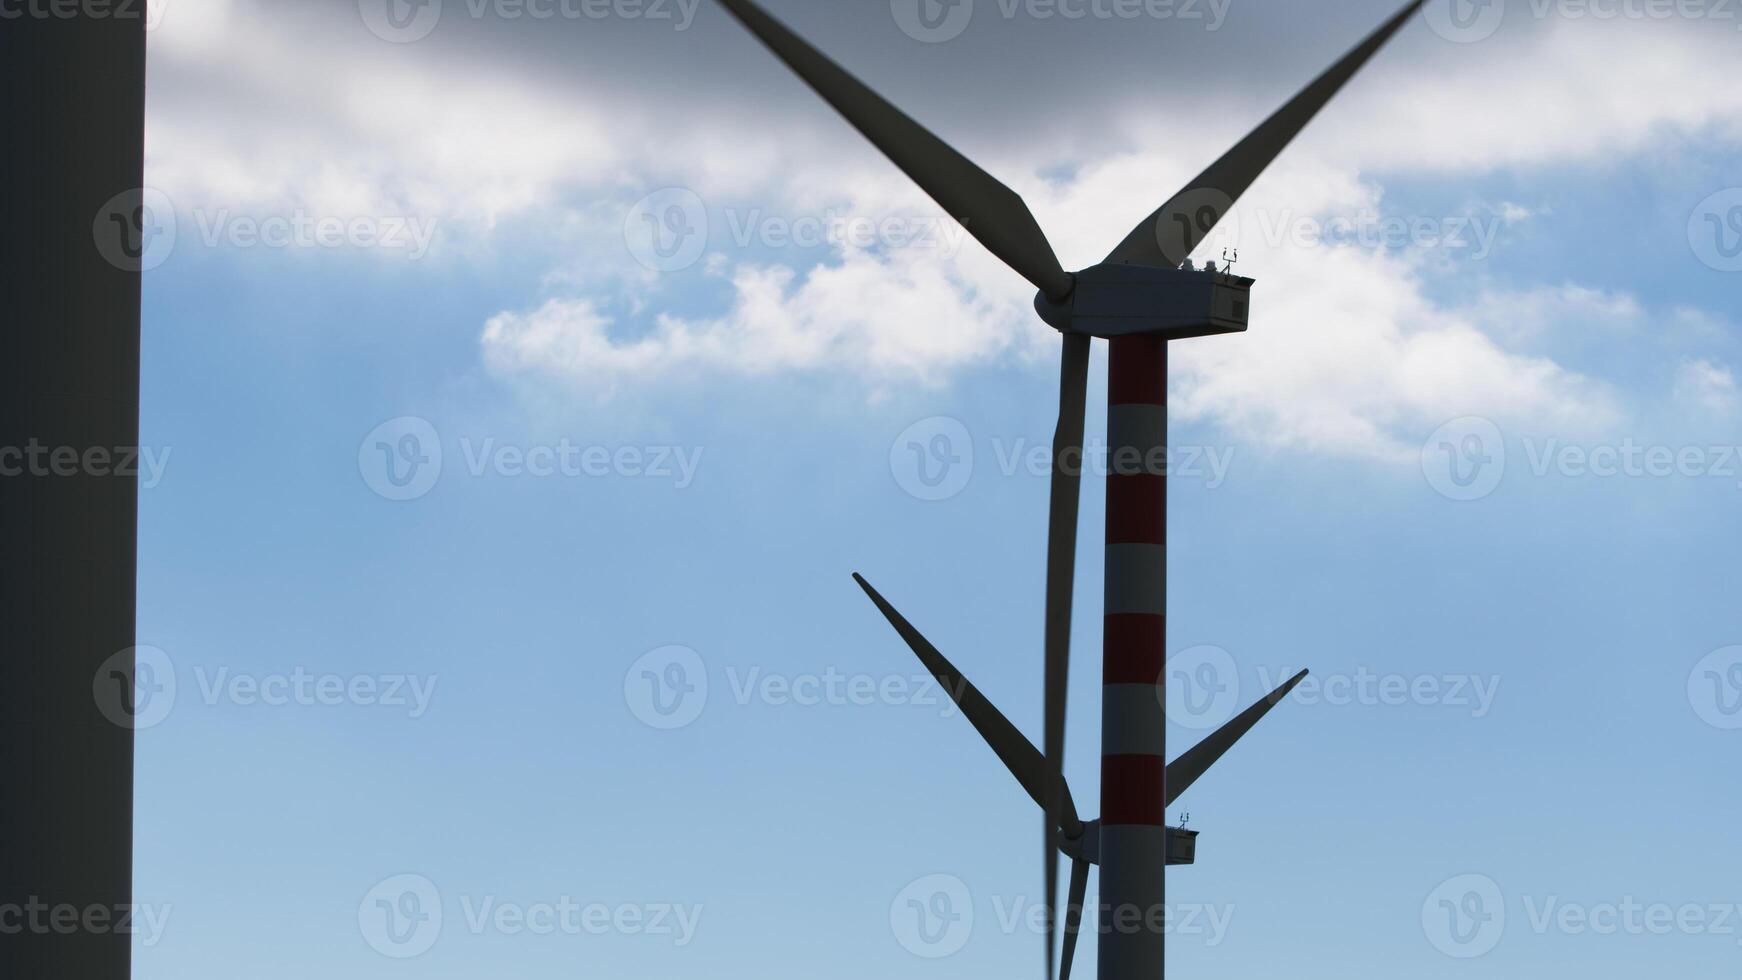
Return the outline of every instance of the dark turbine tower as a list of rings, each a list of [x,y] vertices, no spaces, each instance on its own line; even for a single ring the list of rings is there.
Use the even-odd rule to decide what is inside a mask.
[[[0,604],[0,837],[0,909],[8,912],[0,942],[0,978],[127,980],[131,937],[115,924],[131,900],[133,732],[99,701],[98,682],[131,692],[133,676],[137,480],[120,460],[138,444],[140,270],[113,234],[130,229],[141,205],[145,75],[144,3],[104,7],[8,4],[0,23],[0,81],[6,94],[0,120],[7,146],[0,156],[0,272],[6,316],[0,323]]]
[[[1100,980],[1153,980],[1164,972],[1164,937],[1152,914],[1164,908],[1164,867],[1192,861],[1194,835],[1165,827],[1165,809],[1302,679],[1298,675],[1169,765],[1165,757],[1166,481],[1164,473],[1143,465],[1129,472],[1118,461],[1163,459],[1166,443],[1167,343],[1172,340],[1246,331],[1252,280],[1190,266],[1187,260],[1263,171],[1352,77],[1426,2],[1415,0],[1140,224],[1100,265],[1067,274],[1023,200],[748,0],[720,0],[734,16],[989,250],[1038,288],[1036,312],[1063,336],[1060,417],[1054,439],[1044,626],[1044,752],[1038,750],[866,581],[854,577],[931,672],[951,691],[968,719],[1044,812],[1045,901],[1050,911],[1057,903],[1057,854],[1072,860],[1059,977],[1070,975],[1089,864],[1100,865],[1100,914],[1140,926],[1098,930]],[[1094,337],[1108,339],[1110,460],[1105,555],[1101,816],[1082,821],[1062,774],[1069,651],[1089,348]],[[1046,977],[1054,976],[1054,916],[1048,914]]]

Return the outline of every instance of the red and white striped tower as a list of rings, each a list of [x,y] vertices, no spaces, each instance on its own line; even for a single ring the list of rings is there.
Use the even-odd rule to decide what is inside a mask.
[[[1131,336],[1110,340],[1109,383],[1109,452],[1105,558],[1105,579],[1098,967],[1099,980],[1158,980],[1164,974],[1164,869],[1166,865],[1164,667],[1165,660],[1166,550],[1167,341],[1157,336]]]

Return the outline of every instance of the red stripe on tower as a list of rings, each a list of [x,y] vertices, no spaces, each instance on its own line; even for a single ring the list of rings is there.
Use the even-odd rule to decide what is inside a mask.
[[[1140,335],[1110,339],[1109,382],[1109,405],[1129,404],[1166,405],[1166,341],[1151,335]]]
[[[1104,620],[1104,684],[1160,684],[1165,663],[1165,616],[1123,613],[1105,615]]]
[[[1161,791],[1165,774],[1165,763],[1163,757],[1148,755],[1104,755],[1102,762],[1102,825],[1137,825],[1160,827],[1165,825],[1165,796]]]

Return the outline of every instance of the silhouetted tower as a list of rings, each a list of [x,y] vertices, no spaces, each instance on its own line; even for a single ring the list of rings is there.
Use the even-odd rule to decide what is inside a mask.
[[[6,802],[0,808],[0,903],[23,913],[7,922],[23,930],[0,938],[0,976],[20,980],[128,980],[131,938],[86,912],[131,903],[133,732],[99,702],[99,682],[131,691],[136,598],[137,478],[111,474],[114,453],[138,446],[140,275],[137,224],[143,165],[145,22],[142,2],[129,14],[110,4],[96,18],[54,4],[19,5],[0,25],[0,128],[7,147],[0,157],[0,297],[5,310],[0,347],[0,768]],[[78,909],[80,922],[68,932],[55,919],[46,909]]]

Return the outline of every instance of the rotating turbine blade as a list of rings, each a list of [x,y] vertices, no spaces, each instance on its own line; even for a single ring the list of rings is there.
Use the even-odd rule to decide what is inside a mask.
[[[1047,795],[1042,789],[1045,767],[1041,754],[999,710],[946,658],[861,576],[855,573],[853,577],[927,669],[940,683],[968,720],[1037,804],[1045,808]],[[1061,782],[1059,788],[1065,832],[1073,838],[1081,833],[1081,823],[1068,787]]]
[[[1247,709],[1167,766],[1165,776],[1165,805],[1170,806],[1241,738],[1248,732],[1278,703],[1285,697],[1308,675],[1309,671],[1303,670],[1283,685]]]
[[[1143,222],[1107,257],[1107,262],[1174,269],[1183,263],[1267,167],[1338,92],[1426,2],[1415,0],[1310,85],[1169,201]]]
[[[1071,292],[1072,283],[1023,199],[855,78],[750,0],[719,0],[726,9],[917,184],[990,251],[1052,299],[1061,300]]]
[[[1067,902],[1063,952],[1061,960],[1059,980],[1069,980],[1086,896],[1088,862],[1080,859],[1073,861]]]
[[[1048,980],[1053,977],[1053,961],[1059,831],[1062,805],[1054,789],[1063,786],[1062,766],[1064,757],[1070,639],[1085,419],[1085,405],[1091,338],[1081,334],[1066,334],[1063,339],[1059,418],[1054,440],[1047,557],[1044,650],[1044,747],[1046,775],[1041,785],[1049,790],[1043,831],[1045,884],[1044,900],[1047,908],[1046,963]]]

